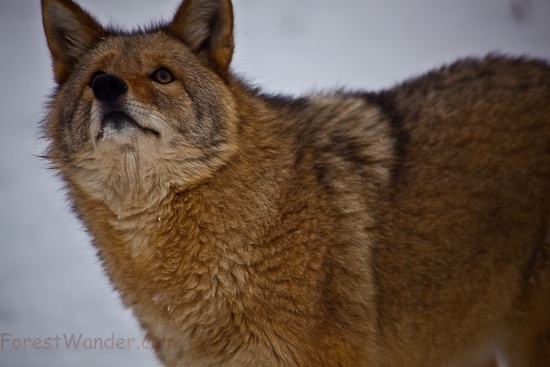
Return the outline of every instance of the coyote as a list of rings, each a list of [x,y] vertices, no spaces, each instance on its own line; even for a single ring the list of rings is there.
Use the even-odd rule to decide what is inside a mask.
[[[491,55],[481,59],[465,59],[379,92],[339,91],[296,98],[267,94],[246,84],[230,70],[234,45],[231,0],[184,0],[170,23],[129,32],[103,26],[72,0],[42,0],[43,25],[52,60],[56,86],[43,124],[44,134],[50,143],[46,156],[64,181],[74,210],[89,232],[104,266],[125,305],[131,308],[153,344],[159,360],[167,366],[276,366],[423,367],[464,366],[549,367],[550,359],[550,65],[545,61]]]

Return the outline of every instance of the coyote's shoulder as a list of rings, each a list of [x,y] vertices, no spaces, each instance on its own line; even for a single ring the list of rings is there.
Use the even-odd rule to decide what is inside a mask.
[[[71,0],[42,0],[43,21],[58,87],[50,103],[43,130],[50,142],[48,157],[66,183],[71,202],[90,234],[113,284],[140,321],[160,360],[167,366],[366,366],[370,367],[493,366],[505,360],[508,366],[546,366],[550,364],[550,211],[550,67],[546,61],[489,56],[481,60],[465,59],[381,92],[337,92],[294,98],[265,95],[242,82],[229,70],[234,46],[232,8],[229,0],[184,0],[171,23],[144,31],[121,33],[102,26]]]

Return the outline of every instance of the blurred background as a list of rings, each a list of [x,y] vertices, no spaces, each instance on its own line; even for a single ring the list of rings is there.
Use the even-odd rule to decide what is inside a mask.
[[[49,58],[43,35],[38,0],[0,0],[0,335],[0,366],[18,367],[41,366],[158,366],[153,355],[130,311],[124,309],[106,277],[87,236],[71,212],[60,183],[41,158],[45,144],[39,138],[38,124],[44,115],[44,103],[53,87]],[[338,88],[379,90],[463,56],[480,56],[490,52],[550,59],[550,0],[330,0],[234,0],[236,23],[236,51],[232,70],[269,92],[298,95],[314,91]],[[140,23],[170,19],[180,0],[79,0],[80,4],[97,16],[101,21],[131,28]],[[111,347],[119,339],[126,340],[122,348]]]

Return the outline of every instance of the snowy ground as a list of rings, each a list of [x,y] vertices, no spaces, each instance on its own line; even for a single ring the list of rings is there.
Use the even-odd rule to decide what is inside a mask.
[[[157,366],[148,344],[142,345],[142,334],[129,311],[123,309],[117,296],[111,289],[86,235],[71,214],[63,195],[62,187],[40,158],[44,144],[38,140],[37,125],[43,115],[43,103],[52,86],[49,59],[43,39],[38,0],[0,0],[0,335],[0,366]],[[379,89],[461,56],[482,55],[493,50],[515,55],[526,54],[550,59],[550,0],[338,0],[235,0],[237,50],[233,65],[233,69],[268,91],[298,94],[333,87]],[[81,0],[81,4],[105,21],[130,26],[146,21],[170,18],[179,0]]]

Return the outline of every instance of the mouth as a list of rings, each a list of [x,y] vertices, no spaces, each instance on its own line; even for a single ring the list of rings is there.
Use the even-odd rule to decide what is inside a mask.
[[[137,130],[145,134],[151,134],[157,137],[161,136],[158,132],[152,129],[142,126],[127,114],[120,112],[111,112],[106,114],[101,122],[101,128],[95,140],[105,141],[113,136],[119,136],[134,132]]]

